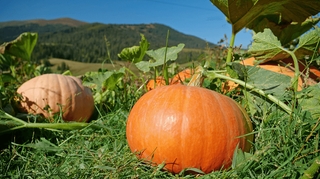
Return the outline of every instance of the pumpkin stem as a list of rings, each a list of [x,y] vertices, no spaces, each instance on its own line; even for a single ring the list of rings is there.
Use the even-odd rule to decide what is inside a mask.
[[[204,70],[202,66],[200,66],[196,67],[196,68],[193,75],[192,76],[188,84],[186,85],[191,86],[196,86],[201,87],[203,83],[204,78],[203,75]]]

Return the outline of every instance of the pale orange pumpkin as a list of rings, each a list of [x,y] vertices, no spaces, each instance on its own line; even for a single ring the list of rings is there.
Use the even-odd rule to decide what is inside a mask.
[[[94,110],[94,102],[92,94],[89,88],[83,86],[81,80],[77,78],[72,76],[68,76],[57,74],[45,74],[31,79],[20,86],[17,91],[18,94],[21,94],[22,98],[20,101],[19,109],[23,112],[26,112],[36,114],[41,114],[45,117],[51,119],[53,115],[61,113],[63,120],[68,121],[72,121],[83,122],[88,121]]]
[[[253,139],[252,135],[243,136],[252,132],[252,124],[247,114],[239,104],[230,98],[226,96],[210,90],[200,87],[177,84],[159,87],[144,94],[136,103],[133,107],[130,113],[127,121],[126,132],[127,140],[131,151],[136,153],[138,157],[144,160],[153,162],[156,165],[164,163],[167,170],[173,173],[178,173],[187,168],[197,168],[206,173],[216,170],[226,169],[231,166],[233,155],[237,146],[244,151],[249,151],[251,146],[250,143]]]

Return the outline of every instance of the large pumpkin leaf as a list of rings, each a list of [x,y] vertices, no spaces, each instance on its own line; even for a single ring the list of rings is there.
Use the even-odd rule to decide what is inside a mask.
[[[277,16],[273,22],[272,19],[270,19],[264,18],[258,21],[255,27],[255,32],[263,32],[265,28],[267,28],[271,29],[274,35],[278,38],[282,45],[285,45],[289,43],[293,40],[299,37],[306,32],[316,25],[320,20],[320,18],[308,18],[303,22],[294,22],[281,25],[278,22],[282,19],[277,19],[281,16]]]
[[[150,68],[162,65],[165,63],[167,63],[169,61],[174,61],[177,59],[178,55],[179,52],[183,49],[185,45],[181,43],[177,45],[179,46],[167,47],[163,47],[159,49],[155,50],[150,50],[145,53],[150,56],[154,61],[142,61],[135,64],[138,69],[144,72],[146,72],[150,71]]]
[[[98,72],[88,72],[85,74],[85,78],[83,81],[83,85],[87,86],[99,92],[99,91],[112,90],[115,88],[118,83],[122,78],[124,74],[124,68],[122,68],[118,71],[114,71]]]
[[[236,0],[238,1],[232,0],[209,0],[219,9],[220,9],[227,18],[228,20],[232,25],[234,33],[236,33],[248,25],[248,24],[261,10],[257,11],[258,9],[259,8],[253,9],[253,8],[257,2],[257,0]]]
[[[155,50],[150,50],[146,52],[151,58],[155,59],[157,63],[161,63],[169,61],[173,61],[177,59],[177,54],[183,49],[185,45],[181,43],[177,45],[179,46],[167,47],[163,47],[159,49]],[[167,61],[164,61],[165,60]]]
[[[317,28],[304,35],[299,39],[299,43],[297,47],[294,51],[295,55],[300,59],[307,55],[308,55],[312,56],[315,51],[317,51],[316,47],[317,48],[319,49],[320,41],[320,28]]]
[[[300,105],[303,110],[308,111],[309,111],[314,119],[318,119],[320,116],[320,83],[317,84],[312,86],[311,86],[302,90],[297,96],[299,105]]]
[[[36,33],[32,33],[26,32],[28,33],[23,33],[16,39],[10,42],[7,42],[1,45],[0,48],[0,53],[3,54],[7,54],[20,58],[27,60],[30,60],[33,49],[37,42],[38,36],[38,34]]]
[[[291,77],[267,70],[254,66],[246,66],[248,76],[247,77],[246,82],[254,86],[258,89],[263,90],[266,94],[270,94],[282,101],[285,101],[288,95],[286,88],[290,87]],[[243,101],[244,106],[248,109],[248,112],[252,115],[258,114],[267,117],[269,112],[277,110],[281,111],[281,109],[276,105],[272,102],[267,99],[266,96],[262,96],[252,91],[248,90],[243,90],[245,97]]]
[[[260,32],[254,35],[253,37],[253,41],[252,45],[249,49],[248,52],[252,54],[260,63],[266,62],[272,60],[278,60],[286,58],[290,56],[289,54],[285,52],[280,42],[270,29],[265,29],[264,32]]]
[[[320,12],[320,0],[303,0],[305,1],[297,0],[210,0],[216,7],[222,11],[232,25],[233,32],[236,33],[242,29],[246,27],[255,31],[258,32],[262,30],[267,27],[271,29],[284,28],[294,22],[300,23],[305,21],[309,16],[315,15]],[[276,23],[269,27],[269,22],[274,22]]]
[[[139,34],[141,35],[140,46],[136,46],[125,48],[118,54],[118,57],[124,60],[129,61],[135,63],[142,61],[145,54],[149,47],[149,43],[148,42],[143,34]]]
[[[114,104],[115,102],[115,89],[121,80],[124,75],[125,71],[125,68],[121,68],[121,69],[117,71],[91,72],[87,72],[83,81],[83,85],[90,87],[94,92],[94,96],[93,96],[95,103],[99,104],[106,103],[110,103]]]
[[[291,85],[291,77],[278,73],[254,66],[246,66],[248,76],[246,82],[253,85],[259,89],[264,90],[267,94],[271,94],[276,97],[280,99],[284,96],[286,89],[290,87]]]
[[[264,91],[266,94],[270,94],[283,101],[288,97],[287,88],[291,86],[291,77],[278,73],[261,68],[257,66],[245,66],[238,62],[232,62],[232,68],[238,73],[240,78],[244,81],[253,86]],[[243,105],[247,108],[249,113],[252,115],[259,113],[267,116],[268,111],[273,111],[279,109],[274,103],[270,101],[264,96],[262,96],[250,90],[243,90],[245,97],[243,101]]]

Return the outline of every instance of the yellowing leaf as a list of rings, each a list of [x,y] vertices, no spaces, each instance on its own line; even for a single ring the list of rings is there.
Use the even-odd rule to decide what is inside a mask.
[[[216,7],[222,11],[232,25],[233,31],[235,34],[245,27],[256,31],[254,32],[259,32],[265,28],[269,28],[273,30],[279,27],[283,29],[289,25],[293,22],[297,22],[300,23],[305,21],[309,17],[318,14],[320,11],[320,1],[318,0],[256,0],[210,0]],[[273,22],[274,24],[270,26],[268,22]]]

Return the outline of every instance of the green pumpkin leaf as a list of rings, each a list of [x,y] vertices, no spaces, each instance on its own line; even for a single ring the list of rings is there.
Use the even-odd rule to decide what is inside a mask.
[[[244,81],[251,85],[255,86],[258,90],[259,89],[263,90],[266,94],[270,94],[283,101],[288,97],[287,88],[291,87],[291,77],[278,73],[255,66],[245,66],[240,63],[242,62],[232,62],[240,64],[244,67],[236,69],[236,71],[240,70],[240,73],[244,73]],[[243,101],[243,105],[248,109],[248,113],[252,115],[259,113],[267,113],[270,111],[277,110],[277,106],[274,105],[271,101],[267,100],[265,96],[262,96],[256,93],[249,90],[243,90],[245,97]]]
[[[126,48],[123,49],[119,55],[118,53],[118,57],[124,60],[129,61],[135,63],[142,61],[145,55],[145,54],[149,47],[149,43],[148,42],[143,34],[139,34],[141,35],[140,46],[134,46]]]
[[[248,74],[246,82],[253,85],[259,89],[264,90],[267,94],[271,94],[281,100],[284,96],[286,89],[290,87],[291,85],[291,77],[278,73],[255,66],[246,66],[247,70],[247,74]]]
[[[270,29],[265,29],[264,32],[260,32],[254,35],[253,38],[253,42],[251,47],[249,48],[248,52],[252,54],[256,59],[262,63],[272,60],[278,60],[286,58],[290,56],[288,53],[286,53],[280,42]]]
[[[98,72],[88,72],[85,74],[85,78],[83,81],[83,85],[87,86],[98,91],[100,91],[113,90],[122,78],[124,74],[124,70],[123,68],[118,71],[114,71]]]
[[[183,49],[185,45],[181,43],[177,45],[179,46],[167,47],[163,47],[156,50],[150,50],[145,53],[153,59],[153,61],[142,61],[135,64],[138,69],[144,72],[146,72],[150,71],[150,68],[159,66],[169,61],[174,61],[177,59],[178,55],[179,52]]]
[[[318,50],[315,48],[319,48],[320,40],[320,28],[317,28],[313,30],[302,36],[299,40],[298,46],[294,51],[294,52],[298,59],[302,59],[304,56],[308,55],[312,56],[315,51]]]
[[[151,68],[150,64],[151,62],[150,62],[143,61],[139,62],[135,64],[137,68],[145,73],[150,71],[150,66]]]
[[[297,96],[299,105],[300,105],[303,110],[308,111],[309,111],[314,119],[318,119],[320,116],[320,83],[317,84],[304,89],[300,92],[299,92]]]
[[[163,65],[164,59],[166,56],[166,60],[165,62],[169,61],[173,61],[177,59],[178,55],[177,54],[183,49],[185,45],[181,43],[177,45],[179,46],[167,47],[163,47],[159,49],[155,50],[150,50],[146,52],[150,57],[156,60],[156,63],[162,63]]]
[[[0,53],[3,54],[7,54],[20,58],[27,60],[30,60],[32,52],[37,42],[38,36],[38,34],[36,33],[32,33],[26,32],[28,33],[22,33],[19,37],[14,40],[10,42],[5,43],[0,46]]]

